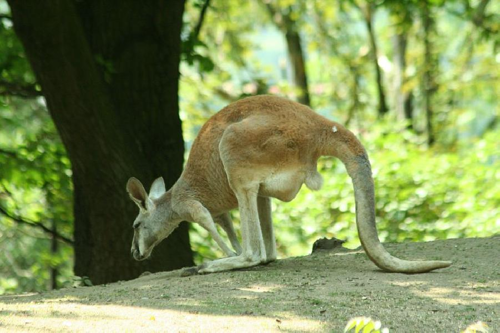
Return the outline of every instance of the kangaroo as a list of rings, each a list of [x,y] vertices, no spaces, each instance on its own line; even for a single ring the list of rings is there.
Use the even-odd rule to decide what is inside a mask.
[[[263,95],[246,98],[230,104],[209,119],[202,128],[194,142],[185,169],[176,183],[167,192],[162,177],[155,180],[148,195],[140,181],[134,178],[128,179],[127,190],[132,200],[139,206],[140,212],[133,225],[134,233],[131,252],[135,260],[143,260],[149,257],[154,247],[169,235],[183,221],[198,223],[207,230],[228,257],[204,263],[195,269],[199,273],[210,273],[248,267],[274,261],[277,256],[271,213],[271,197],[287,202],[293,200],[303,184],[312,190],[319,190],[322,185],[322,177],[317,171],[317,161],[320,156],[333,156],[341,160],[353,182],[355,196],[357,229],[363,248],[370,259],[382,270],[405,273],[422,273],[450,266],[450,261],[410,261],[398,259],[387,252],[379,240],[375,222],[374,186],[369,159],[363,146],[354,134],[341,125],[317,114],[308,107],[280,97]],[[239,243],[228,212],[236,208],[240,208],[242,247]],[[228,246],[218,233],[215,223],[219,224],[227,234],[234,250]]]

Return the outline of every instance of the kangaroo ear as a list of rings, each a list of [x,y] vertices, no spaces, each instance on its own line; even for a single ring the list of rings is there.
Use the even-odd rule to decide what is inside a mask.
[[[152,185],[149,193],[149,197],[152,199],[156,199],[158,198],[166,192],[165,183],[163,178],[161,176],[154,181]]]
[[[146,210],[146,202],[148,201],[148,197],[143,185],[142,184],[139,180],[133,177],[132,177],[128,180],[126,188],[128,193],[129,193],[131,199],[138,205],[141,210]]]

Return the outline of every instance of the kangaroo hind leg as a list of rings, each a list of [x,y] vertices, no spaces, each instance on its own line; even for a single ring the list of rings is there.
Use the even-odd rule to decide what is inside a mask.
[[[276,243],[272,221],[271,203],[271,199],[267,197],[258,197],[258,206],[259,216],[263,239],[266,252],[266,263],[274,261],[277,258]]]
[[[210,273],[235,269],[255,266],[266,261],[266,252],[259,220],[257,200],[258,187],[258,183],[248,188],[241,188],[235,191],[238,201],[240,209],[241,221],[242,247],[242,252],[239,256],[235,257],[220,259],[204,263],[200,268],[199,273]]]

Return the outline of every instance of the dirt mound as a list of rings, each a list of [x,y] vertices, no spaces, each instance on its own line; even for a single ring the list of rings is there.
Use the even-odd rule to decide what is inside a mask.
[[[8,296],[0,297],[0,331],[89,331],[123,332],[148,331],[189,332],[254,332],[277,331],[306,332],[341,332],[351,317],[368,316],[380,321],[393,332],[458,332],[470,324],[480,320],[488,324],[493,332],[500,331],[500,237],[480,239],[462,239],[421,243],[386,244],[387,249],[394,255],[407,259],[423,259],[452,260],[454,264],[449,268],[425,274],[409,275],[382,272],[373,265],[362,251],[319,251],[310,256],[279,260],[271,264],[250,269],[216,274],[180,277],[181,271],[152,274],[130,281],[101,286],[72,288],[39,294]]]

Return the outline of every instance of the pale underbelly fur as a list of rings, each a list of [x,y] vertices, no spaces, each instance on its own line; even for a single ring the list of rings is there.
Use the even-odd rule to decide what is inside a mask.
[[[303,169],[286,170],[282,170],[272,174],[271,176],[267,177],[261,185],[259,191],[259,195],[269,197],[273,197],[283,201],[288,202],[294,199],[302,186],[305,183],[307,187],[313,190],[318,190],[322,187],[323,180],[320,174],[319,174],[314,167],[307,170]]]

